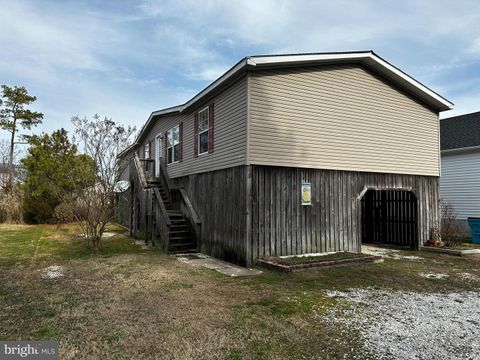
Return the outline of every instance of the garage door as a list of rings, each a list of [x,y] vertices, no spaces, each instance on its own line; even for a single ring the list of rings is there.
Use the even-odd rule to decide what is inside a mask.
[[[395,190],[368,190],[362,199],[362,243],[367,243],[388,245],[402,247],[415,248],[417,243],[417,201],[415,196],[411,191]]]

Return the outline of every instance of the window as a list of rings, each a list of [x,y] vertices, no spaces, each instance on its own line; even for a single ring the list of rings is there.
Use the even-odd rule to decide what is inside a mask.
[[[168,131],[167,134],[167,163],[171,163],[178,162],[179,160],[180,145],[179,126],[176,126]]]
[[[150,142],[147,142],[144,146],[144,159],[149,159],[150,157]]]
[[[208,152],[209,148],[209,109],[208,107],[198,113],[198,155],[203,154]]]

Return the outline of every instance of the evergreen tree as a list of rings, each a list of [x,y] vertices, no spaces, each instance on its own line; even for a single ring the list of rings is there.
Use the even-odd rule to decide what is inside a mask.
[[[0,129],[10,132],[10,145],[8,161],[8,179],[6,189],[13,189],[14,175],[14,166],[13,162],[14,158],[14,151],[19,127],[30,130],[32,127],[42,123],[43,115],[44,114],[24,108],[28,105],[35,101],[37,97],[29,95],[25,87],[10,87],[6,85],[2,85],[2,99],[0,99],[0,106],[4,106],[0,110]]]
[[[24,209],[26,222],[44,223],[52,220],[55,209],[62,201],[66,194],[80,188],[85,188],[95,183],[95,166],[91,158],[83,154],[78,154],[77,147],[69,141],[66,130],[61,129],[49,134],[43,134],[39,136],[32,136],[29,140],[30,145],[27,157],[22,160],[26,173],[26,179],[24,185]]]

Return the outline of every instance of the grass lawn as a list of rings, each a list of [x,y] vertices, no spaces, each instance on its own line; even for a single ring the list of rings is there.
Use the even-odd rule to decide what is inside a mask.
[[[262,269],[263,275],[247,278],[231,278],[203,268],[194,268],[156,250],[143,250],[118,226],[111,226],[108,230],[119,234],[105,240],[99,254],[91,254],[83,241],[74,236],[79,230],[73,225],[58,228],[54,226],[16,226],[0,224],[0,340],[50,339],[60,341],[61,359],[164,359],[271,359],[352,358],[363,349],[358,333],[342,328],[341,324],[320,321],[322,315],[344,300],[326,296],[326,290],[344,291],[353,288],[370,288],[423,292],[443,292],[467,290],[478,290],[479,281],[465,281],[461,275],[466,272],[480,276],[480,256],[457,257],[440,254],[402,251],[401,255],[420,255],[425,259],[421,261],[386,259],[383,263],[298,272],[285,274]],[[65,276],[54,280],[43,279],[42,274],[50,265],[61,265]],[[448,282],[418,276],[425,272],[449,273]]]

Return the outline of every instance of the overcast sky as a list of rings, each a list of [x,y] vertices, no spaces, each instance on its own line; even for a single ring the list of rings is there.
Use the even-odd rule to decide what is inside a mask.
[[[219,1],[111,0],[72,1],[24,0],[0,0],[0,84],[22,85],[39,98],[33,108],[45,114],[44,124],[35,131],[51,131],[60,127],[71,129],[70,119],[73,115],[90,116],[97,112],[125,124],[143,125],[151,111],[185,102],[245,55],[284,53],[365,50],[372,49],[387,60],[456,104],[455,110],[443,113],[444,117],[480,110],[480,1],[305,1],[231,0]],[[0,138],[8,135],[0,130]]]

